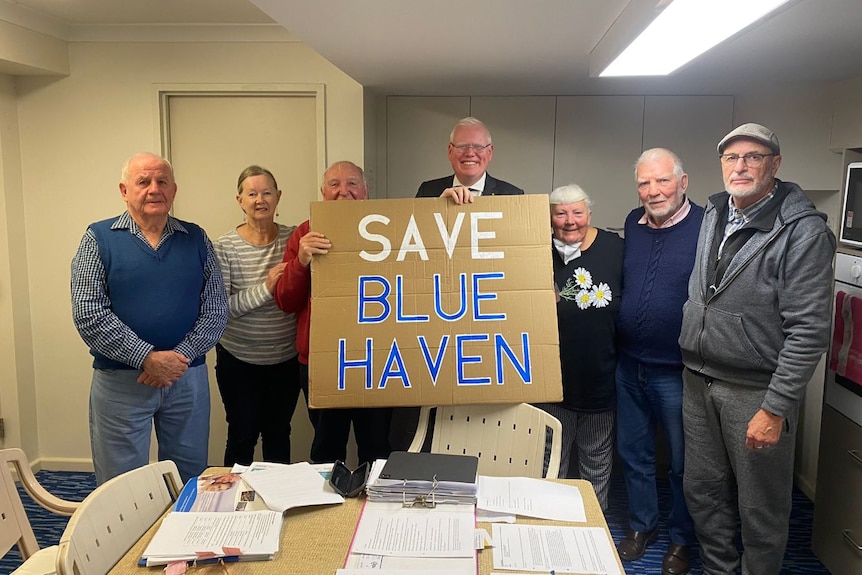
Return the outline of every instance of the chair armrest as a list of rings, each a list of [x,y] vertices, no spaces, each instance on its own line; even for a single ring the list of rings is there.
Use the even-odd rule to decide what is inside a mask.
[[[80,505],[80,502],[69,501],[56,497],[45,489],[38,481],[32,471],[26,456],[21,449],[7,449],[9,453],[6,457],[6,461],[13,464],[22,485],[25,490],[34,501],[42,507],[54,513],[65,516],[71,516]]]
[[[423,446],[426,438],[431,409],[431,407],[423,406],[420,410],[419,418],[416,431],[413,439],[407,451],[416,453],[421,452]]]

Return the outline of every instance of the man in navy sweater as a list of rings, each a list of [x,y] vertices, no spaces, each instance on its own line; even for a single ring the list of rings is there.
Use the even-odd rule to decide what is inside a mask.
[[[629,504],[629,530],[617,547],[622,561],[638,560],[658,537],[658,505],[655,480],[655,430],[660,423],[668,443],[670,459],[671,508],[668,513],[670,543],[662,565],[662,575],[681,575],[689,570],[689,546],[696,538],[683,493],[684,444],[682,419],[683,365],[678,342],[689,277],[694,263],[698,235],[704,210],[687,199],[688,178],[678,157],[670,150],[655,148],[643,152],[636,165],[637,192],[642,207],[631,212],[625,221],[625,245],[623,271],[624,290],[618,320],[617,411],[617,445],[627,489]]]
[[[90,438],[97,483],[149,463],[150,432],[155,423],[159,459],[173,459],[184,481],[207,468],[210,399],[205,353],[219,341],[228,319],[227,296],[211,243],[200,227],[169,216],[177,188],[170,163],[158,156],[147,153],[134,155],[124,165],[119,189],[128,209],[120,216],[89,225],[72,263],[72,306],[75,325],[94,358],[90,397]]]

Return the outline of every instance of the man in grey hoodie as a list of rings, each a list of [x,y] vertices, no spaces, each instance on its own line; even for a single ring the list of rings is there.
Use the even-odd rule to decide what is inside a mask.
[[[831,267],[836,240],[826,224],[826,216],[815,209],[798,185],[774,178],[782,161],[778,139],[772,131],[759,124],[743,124],[726,135],[718,145],[726,191],[710,197],[705,209],[679,342],[685,367],[683,409],[685,452],[684,492],[696,528],[704,574],[735,574],[741,560],[735,544],[737,515],[741,521],[743,575],[779,574],[787,541],[791,499],[794,448],[799,406],[807,384],[828,344],[831,309]]]

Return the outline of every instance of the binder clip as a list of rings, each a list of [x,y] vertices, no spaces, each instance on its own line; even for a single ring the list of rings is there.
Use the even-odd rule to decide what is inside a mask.
[[[438,485],[438,481],[435,474],[432,479],[432,483],[430,491],[426,494],[421,494],[414,497],[412,501],[408,501],[406,493],[407,489],[407,480],[404,480],[402,491],[402,508],[414,508],[418,507],[430,509],[436,508],[436,504],[435,493]]]

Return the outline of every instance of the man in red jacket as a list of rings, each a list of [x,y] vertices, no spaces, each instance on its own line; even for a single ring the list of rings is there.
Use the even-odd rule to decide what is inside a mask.
[[[389,430],[392,412],[391,408],[348,408],[309,410],[315,430],[310,456],[314,463],[332,462],[336,460],[344,461],[351,422],[358,448],[358,461],[371,463],[378,458],[386,458],[390,455]],[[308,366],[311,301],[311,283],[310,264],[314,255],[327,254],[332,244],[323,234],[310,230],[310,221],[304,221],[293,233],[288,241],[283,261],[287,264],[283,275],[279,280],[274,295],[278,308],[297,315],[297,348],[300,365],[300,378],[306,390],[308,383]],[[362,169],[347,160],[334,163],[324,172],[321,189],[323,201],[344,200],[365,200],[368,194]]]

